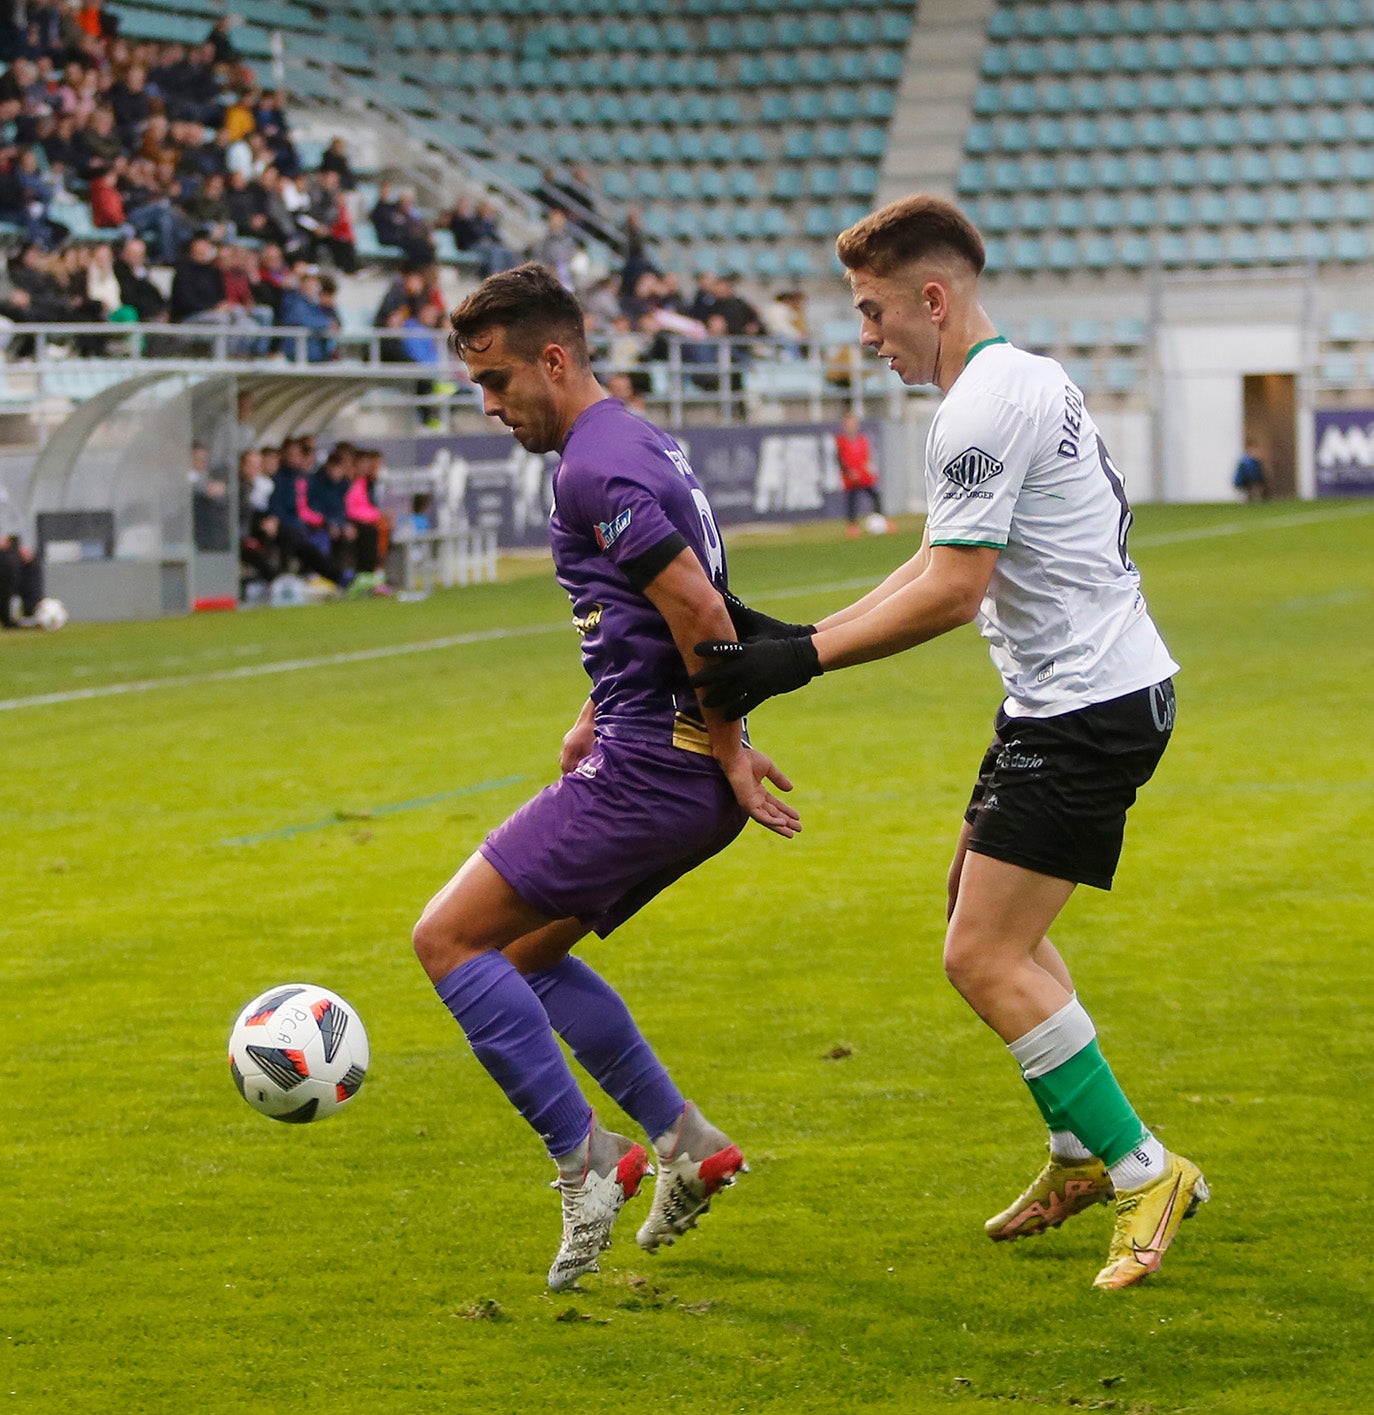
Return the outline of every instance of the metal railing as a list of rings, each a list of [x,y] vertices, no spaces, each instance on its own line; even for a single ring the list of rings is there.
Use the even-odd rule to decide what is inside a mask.
[[[307,374],[321,378],[362,378],[372,391],[360,392],[374,403],[419,408],[446,421],[450,411],[480,411],[481,399],[460,361],[448,352],[446,331],[436,329],[324,331],[243,321],[230,324],[107,323],[13,324],[0,329],[5,354],[0,366],[0,412],[28,412],[49,426],[86,398],[124,379],[151,372],[202,374]],[[592,336],[593,366],[603,381],[618,373],[628,373],[656,415],[677,426],[694,415],[724,422],[744,421],[773,404],[815,421],[840,408],[898,415],[911,392],[854,342],[816,339],[722,338],[691,339],[671,332],[659,347],[663,358],[613,361],[610,338]],[[430,347],[431,361],[412,361],[404,353],[410,340]]]

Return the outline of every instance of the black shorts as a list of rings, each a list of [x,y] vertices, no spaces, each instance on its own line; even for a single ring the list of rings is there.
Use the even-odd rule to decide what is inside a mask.
[[[1122,848],[1126,815],[1140,787],[1151,777],[1169,741],[1177,708],[1172,680],[1166,681],[1112,700],[1048,718],[1010,717],[1000,708],[995,720],[995,735],[983,761],[964,819],[972,826],[969,850],[1050,876],[1109,890]]]

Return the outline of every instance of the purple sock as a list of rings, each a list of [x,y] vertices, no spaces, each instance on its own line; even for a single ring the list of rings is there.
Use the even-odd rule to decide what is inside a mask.
[[[475,1055],[524,1118],[536,1130],[554,1158],[570,1153],[588,1136],[592,1110],[581,1093],[551,1029],[547,1013],[525,979],[501,953],[493,950],[457,966],[434,987],[463,1030]]]
[[[685,1106],[684,1099],[638,1029],[628,1009],[614,989],[581,960],[569,956],[554,967],[529,976],[528,983],[542,1003],[549,1022],[597,1082],[653,1139],[676,1124]]]

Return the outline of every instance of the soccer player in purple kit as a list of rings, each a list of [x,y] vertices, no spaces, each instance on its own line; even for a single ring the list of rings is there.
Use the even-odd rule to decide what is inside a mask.
[[[766,781],[787,792],[792,785],[733,722],[701,707],[687,680],[702,666],[695,643],[735,636],[727,606],[725,552],[707,499],[675,441],[604,393],[590,367],[581,308],[549,268],[529,263],[490,277],[451,314],[452,344],[483,393],[483,410],[502,421],[528,451],[560,451],[550,532],[556,576],[570,597],[592,693],[562,744],[559,777],[494,831],[428,904],[413,933],[416,955],[486,1070],[544,1142],[558,1169],[564,1232],[547,1281],[557,1291],[596,1269],[616,1217],[651,1168],[644,1147],[599,1125],[557,1042],[560,1035],[592,1078],[646,1131],[654,1146],[658,1174],[651,1211],[636,1237],[651,1252],[692,1227],[718,1191],[746,1166],[740,1148],[684,1099],[613,988],[569,950],[590,932],[607,936],[664,888],[730,843],[750,817],[786,838],[801,828],[797,811],[767,791]]]

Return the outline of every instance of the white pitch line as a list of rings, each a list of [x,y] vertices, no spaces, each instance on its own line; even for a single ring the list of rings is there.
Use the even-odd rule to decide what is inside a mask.
[[[567,623],[501,628],[435,639],[339,653],[311,658],[287,660],[179,676],[124,682],[0,701],[0,711],[73,702],[182,686],[250,679],[274,674],[343,665],[491,641],[567,631]]]
[[[170,688],[250,679],[281,673],[332,667],[494,641],[567,631],[566,621],[551,624],[501,628],[408,643],[170,677],[136,680],[52,693],[0,700],[0,712],[77,702]],[[1133,538],[1133,545],[1148,548],[1374,514],[1373,504],[1347,508],[1338,512],[1311,512],[1242,521],[1169,533]],[[868,577],[761,591],[755,598],[765,601],[872,588],[876,582]]]

